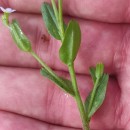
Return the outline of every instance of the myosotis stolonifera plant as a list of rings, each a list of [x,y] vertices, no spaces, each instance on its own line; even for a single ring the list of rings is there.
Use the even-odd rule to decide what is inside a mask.
[[[75,100],[77,104],[80,114],[82,120],[83,128],[84,130],[88,130],[90,129],[89,125],[91,118],[93,115],[103,103],[105,97],[109,75],[104,73],[104,66],[102,63],[98,63],[95,67],[90,67],[90,74],[92,78],[93,82],[93,88],[88,96],[84,103],[82,100],[78,89],[76,77],[74,66],[74,62],[76,58],[80,46],[81,40],[81,33],[79,24],[74,20],[72,20],[67,24],[63,21],[62,6],[62,0],[58,0],[58,9],[55,2],[55,0],[51,0],[52,6],[48,3],[43,3],[41,10],[45,24],[49,33],[52,36],[56,39],[61,41],[61,47],[59,51],[59,56],[61,60],[68,68],[70,74],[71,80],[66,79],[57,75],[32,49],[30,41],[22,31],[17,20],[12,20],[12,22],[9,22],[9,17],[10,13],[16,11],[9,8],[5,9],[1,6],[0,8],[4,13],[2,17],[2,20],[4,24],[8,27],[13,38],[16,44],[22,51],[30,53],[41,65],[42,66],[41,73],[44,76],[52,81],[63,90],[72,96]]]

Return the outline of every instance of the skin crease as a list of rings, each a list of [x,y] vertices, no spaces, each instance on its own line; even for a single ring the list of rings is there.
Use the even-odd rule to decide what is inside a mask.
[[[91,121],[90,126],[92,130],[130,130],[130,102],[129,104],[130,87],[129,82],[130,78],[129,39],[130,35],[129,18],[129,0],[109,0],[109,2],[104,0],[93,2],[89,0],[84,0],[81,2],[78,0],[64,0],[64,5],[65,20],[67,21],[73,17],[79,22],[82,33],[82,40],[81,47],[75,62],[75,67],[77,75],[77,79],[81,95],[84,101],[92,87],[92,82],[90,78],[88,68],[94,65],[98,62],[103,62],[105,65],[105,71],[110,74],[110,78],[107,91],[107,94],[104,102],[100,109],[96,112]],[[1,121],[0,130],[47,130],[81,130],[81,123],[78,110],[77,109],[75,101],[68,95],[63,92],[51,82],[39,74],[40,65],[27,53],[21,52],[14,43],[7,28],[0,22],[0,99],[0,123]],[[17,10],[17,13],[12,14],[11,19],[14,18],[18,19],[23,30],[32,42],[33,48],[44,61],[61,76],[69,78],[69,75],[66,66],[60,62],[58,53],[61,43],[48,35],[41,17],[40,11],[39,11],[41,4],[44,0],[29,0],[31,1],[17,0],[12,1],[6,0],[1,0],[0,5],[4,7],[10,7]],[[43,34],[50,38],[44,39],[43,38]]]

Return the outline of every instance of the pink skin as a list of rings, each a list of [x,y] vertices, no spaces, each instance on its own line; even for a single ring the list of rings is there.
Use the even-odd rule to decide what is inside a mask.
[[[106,97],[104,102],[100,109],[94,115],[90,123],[91,129],[102,130],[116,130],[121,129],[126,130],[130,130],[130,87],[129,83],[130,79],[130,50],[129,46],[130,28],[128,23],[130,18],[129,13],[130,4],[128,0],[106,0],[102,0],[94,2],[90,0],[72,0],[64,0],[64,11],[66,16],[65,19],[67,22],[70,18],[70,16],[74,17],[79,21],[82,32],[82,42],[80,50],[75,63],[75,67],[77,74],[77,78],[81,95],[84,101],[92,87],[92,82],[89,75],[88,68],[98,62],[103,62],[105,65],[105,71],[110,74],[110,78]],[[76,104],[73,98],[63,92],[51,82],[39,74],[39,70],[40,66],[32,56],[19,50],[14,43],[7,28],[0,22],[0,75],[0,129],[3,130],[81,130],[81,123],[78,110],[77,109]],[[43,0],[16,0],[15,2],[8,0],[1,0],[0,5],[4,7],[10,7],[18,11],[11,16],[19,21],[25,33],[31,39],[33,48],[42,59],[58,73],[58,74],[69,78],[69,75],[66,66],[59,61],[58,51],[61,44],[57,41],[48,35],[43,23],[39,9]],[[43,39],[44,34],[47,38]]]

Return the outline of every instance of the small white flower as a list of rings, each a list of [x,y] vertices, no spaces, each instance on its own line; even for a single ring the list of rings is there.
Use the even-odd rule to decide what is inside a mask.
[[[11,13],[17,11],[15,10],[10,8],[6,8],[6,9],[2,7],[0,7],[1,10],[5,13]]]

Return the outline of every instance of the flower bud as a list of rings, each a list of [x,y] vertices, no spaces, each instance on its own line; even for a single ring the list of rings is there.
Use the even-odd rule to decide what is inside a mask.
[[[10,28],[11,34],[16,44],[22,51],[29,52],[32,50],[30,41],[29,40],[24,34],[21,29],[17,21],[15,20],[14,19],[10,25]]]
[[[102,63],[98,63],[96,66],[96,70],[95,75],[97,79],[101,78],[102,74],[103,76],[104,69],[104,65]]]
[[[0,7],[0,9],[4,14],[2,16],[2,22],[7,26],[9,26],[9,15],[14,12],[17,10],[15,10],[10,8],[6,8]]]

